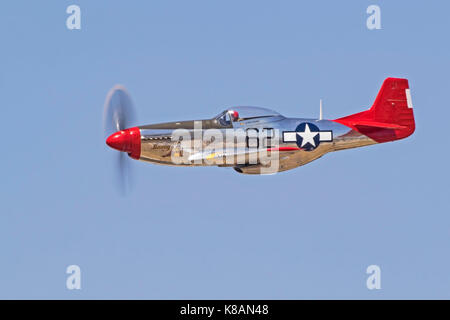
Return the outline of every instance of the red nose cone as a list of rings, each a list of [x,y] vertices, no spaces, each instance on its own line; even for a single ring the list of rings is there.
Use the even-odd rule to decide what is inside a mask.
[[[141,140],[140,131],[138,127],[127,129],[119,131],[111,135],[107,138],[106,143],[110,147],[119,151],[126,152],[134,159],[139,159],[141,150]]]

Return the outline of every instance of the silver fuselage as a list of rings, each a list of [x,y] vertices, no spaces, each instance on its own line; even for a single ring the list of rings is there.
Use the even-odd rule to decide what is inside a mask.
[[[197,166],[230,166],[242,173],[260,173],[261,160],[250,156],[256,150],[276,150],[279,154],[279,165],[276,171],[285,171],[303,165],[316,159],[329,152],[370,145],[376,142],[368,137],[350,128],[335,121],[297,118],[287,118],[278,114],[277,116],[263,117],[241,121],[236,121],[226,127],[221,127],[217,120],[186,121],[156,124],[139,127],[141,134],[141,149],[140,160],[148,162],[166,165]],[[295,135],[297,127],[304,122],[316,126],[321,132],[325,132],[333,138],[321,142],[312,150],[303,150],[296,141],[285,139],[289,136],[289,132]],[[184,141],[187,133],[191,140],[189,144],[181,143],[178,136],[181,131],[184,135]],[[229,156],[225,158],[216,150],[225,150]],[[240,161],[231,155],[245,155],[244,164],[241,156]],[[224,139],[210,138],[219,134],[223,135]],[[237,137],[229,140],[230,135]],[[270,141],[266,137],[269,131]],[[184,161],[179,161],[182,156]]]

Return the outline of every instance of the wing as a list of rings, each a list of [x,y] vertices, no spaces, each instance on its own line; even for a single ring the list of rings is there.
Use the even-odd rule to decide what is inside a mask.
[[[235,149],[231,147],[230,149],[216,150],[215,149],[205,150],[201,152],[194,153],[188,157],[188,161],[200,161],[205,162],[209,164],[214,165],[226,164],[226,162],[232,164],[240,162],[247,163],[252,156],[258,158],[258,149],[254,148],[239,148]]]
[[[293,169],[306,164],[323,156],[327,152],[320,151],[317,149],[313,151],[304,151],[298,148],[280,148],[278,155],[278,162],[273,162],[269,164],[269,166],[262,164],[263,163],[240,165],[234,166],[235,171],[239,173],[246,174],[272,174]]]
[[[279,148],[268,148],[264,150],[253,148],[233,148],[221,150],[206,150],[190,155],[188,159],[191,161],[201,161],[210,165],[217,165],[223,167],[234,167],[237,172],[253,174],[270,174],[290,169],[300,165],[297,160],[292,161],[292,156],[298,154],[302,149],[295,147],[281,147]]]

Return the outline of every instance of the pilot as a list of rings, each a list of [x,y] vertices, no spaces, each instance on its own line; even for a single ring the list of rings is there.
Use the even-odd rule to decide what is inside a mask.
[[[233,122],[238,121],[239,117],[239,113],[237,111],[229,110],[228,112],[232,121]]]

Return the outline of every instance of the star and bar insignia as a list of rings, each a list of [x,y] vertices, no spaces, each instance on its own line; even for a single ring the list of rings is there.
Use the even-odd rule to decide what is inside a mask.
[[[283,131],[283,142],[296,142],[298,147],[306,151],[311,151],[315,149],[319,146],[320,142],[329,142],[333,141],[333,135],[331,130],[320,130],[315,124],[305,122],[298,125],[295,131]]]

